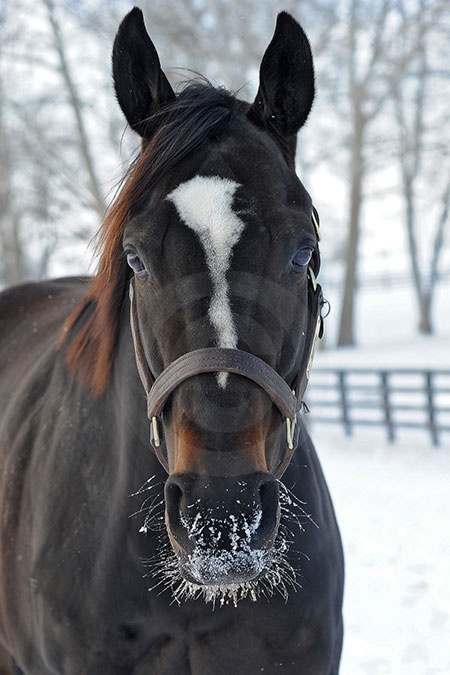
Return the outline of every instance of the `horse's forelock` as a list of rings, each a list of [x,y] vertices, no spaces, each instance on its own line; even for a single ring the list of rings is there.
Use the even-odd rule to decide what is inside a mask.
[[[72,373],[76,372],[81,382],[89,388],[94,395],[99,395],[106,389],[112,365],[120,327],[121,311],[125,300],[131,273],[122,252],[122,240],[124,229],[131,216],[139,209],[150,190],[169,170],[203,144],[212,134],[218,135],[229,120],[235,99],[223,89],[217,89],[208,84],[189,84],[179,95],[176,101],[166,106],[152,116],[157,130],[154,136],[144,147],[127,171],[121,183],[118,196],[111,206],[98,232],[96,250],[99,256],[98,270],[84,299],[65,321],[58,345],[68,344],[65,360]]]

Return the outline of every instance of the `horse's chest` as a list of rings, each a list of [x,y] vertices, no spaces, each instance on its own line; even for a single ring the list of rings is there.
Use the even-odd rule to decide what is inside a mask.
[[[273,596],[268,603],[264,598],[256,602],[244,601],[237,606],[212,607],[198,600],[185,602],[178,606],[167,593],[149,593],[136,570],[127,574],[126,567],[102,576],[101,591],[82,587],[83,580],[78,578],[76,594],[70,597],[69,588],[55,589],[54,576],[50,589],[65,603],[72,597],[70,617],[66,605],[59,607],[45,603],[46,588],[34,590],[36,607],[46,618],[46,662],[52,664],[50,669],[31,667],[26,675],[36,672],[46,675],[56,672],[66,675],[150,675],[219,675],[232,672],[254,675],[280,672],[289,675],[330,675],[329,665],[335,637],[324,632],[323,626],[327,624],[327,606],[319,601],[319,593],[315,594],[313,605],[304,590],[292,595],[286,605],[281,597]],[[129,577],[140,579],[141,583],[132,582]]]
[[[147,675],[154,673],[161,675],[227,675],[232,672],[254,675],[282,672],[288,675],[328,675],[329,646],[320,639],[321,625],[315,622],[303,622],[299,611],[297,621],[285,621],[282,610],[278,616],[278,626],[274,625],[277,613],[267,612],[267,608],[257,603],[247,607],[216,609],[214,613],[208,606],[189,617],[186,612],[187,607],[174,607],[175,612],[160,613],[157,621],[149,617],[146,622],[118,624],[110,635],[104,647],[105,662],[111,664],[111,670],[102,665],[101,669],[112,674]],[[100,666],[96,665],[88,674],[97,673]],[[321,650],[315,649],[321,643]]]

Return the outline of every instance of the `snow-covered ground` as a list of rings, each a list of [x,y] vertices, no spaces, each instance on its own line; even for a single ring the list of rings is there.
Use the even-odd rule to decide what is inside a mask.
[[[334,428],[326,430],[315,427],[312,434],[330,486],[342,534],[346,559],[346,586],[344,610],[346,632],[341,673],[345,675],[450,675],[450,529],[449,525],[450,469],[450,447],[435,449],[425,442],[403,441],[390,445],[383,440],[379,433],[359,432],[352,438],[348,438]]]

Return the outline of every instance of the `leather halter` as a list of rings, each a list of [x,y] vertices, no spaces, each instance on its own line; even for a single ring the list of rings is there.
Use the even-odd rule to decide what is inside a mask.
[[[321,314],[321,309],[324,302],[321,287],[317,282],[314,270],[310,264],[308,268],[308,292],[309,318],[303,355],[293,390],[275,370],[260,358],[250,353],[239,349],[223,348],[205,348],[187,352],[169,364],[159,376],[154,378],[148,365],[141,340],[137,315],[134,282],[132,277],[129,288],[130,302],[130,321],[138,372],[147,397],[147,414],[151,424],[150,441],[160,462],[169,474],[168,463],[162,451],[162,442],[159,433],[159,424],[164,406],[172,392],[184,381],[201,373],[224,372],[238,374],[251,380],[260,386],[268,395],[284,417],[286,425],[286,442],[287,448],[273,475],[278,479],[284,473],[298,444],[300,427],[297,423],[297,418],[304,405],[303,398],[308,382],[317,338],[323,335],[323,320]],[[318,215],[314,208],[312,217],[319,242],[320,238]],[[319,254],[317,245],[313,254],[316,260],[316,272],[319,265]]]

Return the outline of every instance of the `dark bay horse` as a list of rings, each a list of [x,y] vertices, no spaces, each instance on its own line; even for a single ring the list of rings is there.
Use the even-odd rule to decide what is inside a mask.
[[[10,672],[11,657],[16,672],[26,675],[197,675],[246,674],[337,675],[341,650],[343,565],[339,532],[321,467],[300,415],[315,339],[321,328],[322,293],[316,279],[320,264],[318,215],[294,168],[296,134],[308,117],[314,96],[314,73],[309,43],[298,23],[282,12],[261,65],[259,90],[252,105],[203,81],[189,84],[176,95],[163,72],[139,10],[133,9],[120,26],[112,53],[116,96],[129,124],[142,138],[142,146],[101,229],[99,273],[91,280],[65,279],[10,288],[0,296],[1,437],[0,453],[0,673]]]

